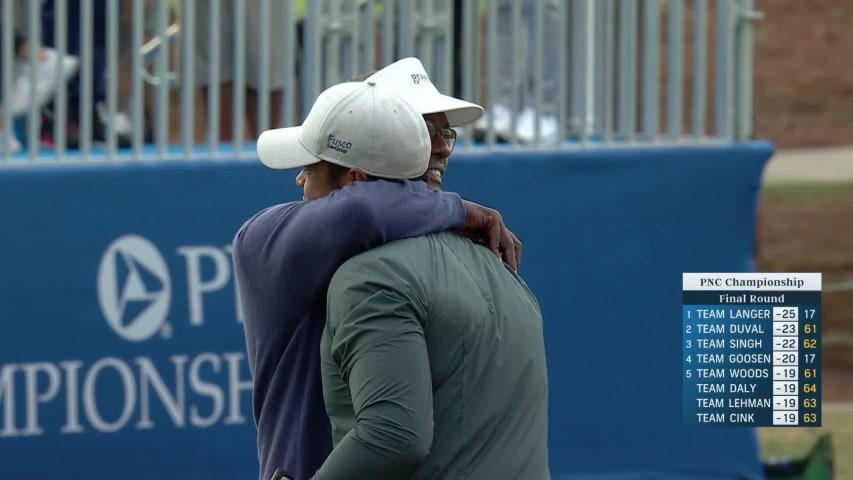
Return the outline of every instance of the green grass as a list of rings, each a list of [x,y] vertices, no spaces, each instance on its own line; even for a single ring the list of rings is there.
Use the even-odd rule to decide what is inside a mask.
[[[816,428],[792,427],[771,427],[759,429],[759,434],[762,456],[764,460],[775,457],[787,457],[800,458],[806,455],[817,439],[822,434],[829,433],[832,439],[835,463],[835,480],[853,480],[853,408],[842,409],[823,407],[822,427]]]
[[[761,188],[761,200],[789,200],[831,196],[853,196],[853,183],[794,183],[792,184],[780,184],[765,186]]]

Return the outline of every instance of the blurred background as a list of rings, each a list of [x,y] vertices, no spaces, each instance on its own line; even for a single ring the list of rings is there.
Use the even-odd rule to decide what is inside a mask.
[[[836,421],[824,423],[824,429],[785,430],[766,429],[761,432],[765,457],[805,450],[803,443],[813,440],[826,430],[833,431],[838,455],[836,478],[853,478],[853,333],[853,262],[850,255],[853,236],[853,167],[853,63],[839,60],[853,56],[853,4],[826,0],[802,1],[766,0],[756,2],[765,17],[757,24],[755,42],[755,135],[772,141],[778,150],[766,168],[758,213],[756,268],[760,271],[811,271],[823,273],[824,289],[824,393],[825,410]]]
[[[118,428],[111,438],[84,433],[72,448],[58,432],[37,433],[39,423],[61,425],[76,390],[52,378],[71,367],[34,367],[75,357],[99,366],[104,358],[146,358],[168,371],[181,351],[204,360],[204,351],[222,352],[223,372],[243,346],[229,285],[227,244],[243,219],[270,203],[298,199],[290,175],[263,171],[256,163],[254,140],[266,128],[299,125],[321,89],[408,56],[419,57],[439,91],[482,104],[488,113],[476,124],[462,127],[445,185],[468,198],[498,207],[526,243],[525,275],[540,296],[549,326],[550,359],[554,437],[555,478],[630,478],[638,472],[694,470],[744,478],[764,478],[758,461],[805,458],[822,434],[832,436],[836,479],[853,477],[853,164],[853,2],[833,0],[91,0],[1,0],[0,5],[0,215],[2,222],[0,296],[0,401],[6,387],[4,427],[0,429],[0,465],[19,464],[9,478],[45,478],[44,457],[72,464],[69,479],[110,474],[82,460],[88,448],[162,445],[142,452],[142,458],[160,457],[147,473],[143,462],[130,463],[142,475],[180,464],[185,478],[216,478],[194,459],[168,453],[174,446],[202,443],[202,451],[219,452],[218,468],[252,473],[253,429],[245,382],[223,379],[232,411],[201,440],[177,419],[177,395],[158,416],[175,429]],[[822,428],[722,429],[713,434],[684,431],[668,414],[680,404],[680,372],[672,370],[680,333],[660,317],[660,309],[677,307],[680,271],[823,272],[823,417]],[[101,284],[103,263],[123,251],[149,268],[169,296],[161,323],[172,326],[136,343],[119,343],[107,322],[146,323],[145,312],[111,320]],[[633,344],[636,324],[628,316],[652,325],[644,335],[662,349],[660,359],[629,363],[649,351]],[[606,381],[582,377],[589,334],[609,352],[594,370]],[[644,374],[669,397],[630,402],[613,393],[639,388]],[[624,288],[616,279],[639,274],[653,281],[616,303],[602,292]],[[148,237],[161,263],[118,241],[128,234]],[[561,207],[554,227],[528,211],[554,203]],[[218,324],[219,329],[185,341],[181,325]],[[107,388],[100,405],[121,420],[124,407]],[[596,410],[584,410],[583,387],[595,389]],[[27,292],[47,289],[56,300],[44,303]],[[86,326],[78,348],[61,340],[81,336],[69,326]],[[165,371],[162,378],[179,383],[182,373]],[[27,406],[45,404],[38,419]],[[61,330],[42,338],[63,317]],[[584,411],[586,419],[561,411]],[[648,415],[636,424],[635,410]]]
[[[92,159],[114,159],[141,158],[153,152],[157,158],[187,158],[204,146],[216,157],[220,144],[230,144],[237,157],[252,156],[252,140],[265,128],[299,124],[319,91],[358,74],[372,71],[406,55],[420,57],[439,90],[486,105],[489,113],[477,124],[462,130],[463,148],[479,141],[490,147],[501,144],[570,148],[621,144],[709,143],[753,139],[752,86],[753,25],[758,18],[749,1],[538,1],[531,0],[387,2],[368,0],[350,1],[216,0],[201,2],[154,0],[54,0],[45,2],[3,1],[4,93],[20,103],[4,110],[5,130],[5,162],[27,145],[25,156],[33,162],[42,148],[61,160],[70,149]],[[35,87],[26,90],[25,76]]]

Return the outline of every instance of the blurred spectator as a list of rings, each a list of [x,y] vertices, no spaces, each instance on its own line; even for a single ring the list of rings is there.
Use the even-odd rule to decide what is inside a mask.
[[[497,0],[497,10],[496,66],[495,91],[489,92],[490,102],[485,114],[476,125],[477,130],[485,130],[492,116],[496,136],[503,140],[511,139],[511,115],[517,113],[516,136],[520,142],[535,142],[535,125],[538,120],[542,142],[553,143],[559,139],[556,102],[559,76],[557,59],[561,25],[560,0],[520,0],[520,31],[516,32],[517,42],[513,38],[512,0]],[[537,2],[541,1],[543,14],[542,24],[543,72],[538,72],[534,69],[532,53],[536,45],[536,32],[534,28]],[[542,111],[536,111],[533,85],[534,76],[542,85]],[[519,111],[513,111],[513,88],[521,100]],[[522,72],[518,83],[513,83],[513,68]]]
[[[233,105],[235,63],[235,41],[238,30],[233,13],[237,0],[222,0],[220,4],[220,23],[214,26],[210,25],[210,12],[217,2],[202,1],[195,4],[195,79],[197,84],[202,86],[202,95],[206,114],[211,71],[213,52],[210,44],[211,28],[217,33],[220,53],[218,71],[220,120],[219,125],[219,140],[224,141],[233,141],[233,122],[236,115],[244,115],[250,138],[254,139],[259,135],[258,116],[258,104],[261,56],[258,34],[261,30],[260,0],[245,0],[245,22],[244,26],[245,64],[239,67],[245,71],[245,112],[233,112]],[[270,119],[273,124],[280,124],[283,90],[285,86],[285,62],[295,60],[283,57],[282,50],[286,40],[284,14],[285,5],[283,1],[271,0],[269,4],[269,52]]]
[[[4,90],[0,87],[0,103],[3,109],[8,109],[13,118],[23,116],[30,107],[34,102],[37,109],[47,104],[53,96],[56,88],[59,83],[66,81],[76,73],[78,62],[77,58],[69,55],[62,57],[53,49],[38,46],[37,58],[36,63],[32,64],[30,59],[32,44],[23,36],[15,32],[13,50],[15,57],[13,64],[13,71],[9,99],[3,96]],[[15,153],[21,150],[21,145],[13,131],[8,142],[3,131],[2,116],[0,116],[0,153]],[[3,35],[0,35],[0,52],[3,52],[2,40]],[[58,74],[62,63],[62,79]],[[36,83],[31,82],[34,73]],[[1,69],[4,62],[0,62]]]
[[[106,106],[107,86],[106,70],[107,66],[107,1],[117,1],[120,9],[125,2],[121,0],[93,0],[86,2],[79,0],[67,0],[67,39],[68,52],[79,56],[88,52],[81,52],[81,7],[92,8],[93,22],[92,40],[93,44],[92,54],[93,75],[92,85],[93,105],[80,105],[80,77],[75,77],[69,84],[68,102],[69,119],[68,148],[76,148],[79,144],[79,138],[76,126],[80,124],[81,108],[91,108],[93,113],[92,140],[96,142],[106,142],[107,126],[111,122],[116,132],[117,144],[122,148],[130,145],[132,127],[129,117],[121,110],[111,117]],[[44,43],[51,46],[56,45],[55,19],[56,7],[54,0],[45,0],[42,10],[42,27]]]

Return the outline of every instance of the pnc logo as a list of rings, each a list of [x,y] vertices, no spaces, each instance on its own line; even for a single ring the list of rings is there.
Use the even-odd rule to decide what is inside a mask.
[[[135,235],[125,235],[118,238],[111,243],[102,256],[99,267],[97,281],[98,300],[103,314],[108,324],[115,333],[127,340],[137,342],[147,340],[167,326],[165,322],[170,306],[172,293],[170,278],[166,263],[157,248],[145,238]]]

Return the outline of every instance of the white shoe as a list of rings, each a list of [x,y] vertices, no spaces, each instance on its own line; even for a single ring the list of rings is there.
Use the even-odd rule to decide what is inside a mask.
[[[118,111],[114,117],[113,116],[113,121],[115,126],[115,130],[118,135],[125,135],[130,136],[133,132],[133,127],[130,118],[126,113],[122,111]]]
[[[95,107],[98,118],[104,126],[105,131],[106,129],[106,125],[111,123],[115,131],[116,135],[125,135],[130,136],[133,132],[133,128],[129,115],[122,111],[116,111],[114,116],[110,117],[106,103],[102,102],[98,102]]]
[[[36,81],[35,85],[34,100],[36,108],[41,108],[51,100],[60,81],[64,83],[71,79],[76,73],[79,65],[79,60],[74,56],[68,55],[61,57],[55,49],[45,48],[45,59],[39,62],[33,67],[29,62],[16,62],[15,81],[12,98],[8,107],[11,111],[13,116],[19,116],[25,113],[30,105],[30,97],[33,90],[33,85],[30,78],[34,68]],[[59,77],[59,69],[60,61],[63,67],[62,78]]]
[[[533,108],[529,107],[525,107],[519,115],[517,122],[517,128],[516,133],[520,142],[531,143],[536,141],[536,122],[538,120],[541,143],[550,144],[556,143],[558,138],[558,122],[555,116],[551,115],[546,115],[538,116]]]
[[[93,126],[93,140],[100,146],[106,146],[108,140],[109,130],[109,126],[112,125],[118,147],[121,148],[131,147],[133,128],[130,117],[124,111],[116,111],[114,115],[110,115],[105,102],[96,102],[95,109],[96,121]]]
[[[7,145],[6,140],[5,132],[0,129],[0,154],[4,155],[7,154],[12,155],[17,153],[22,150],[22,146],[20,142],[15,135],[14,131],[10,132],[10,137]]]
[[[502,104],[495,104],[491,109],[487,110],[481,118],[475,123],[475,128],[480,130],[487,131],[489,126],[490,117],[493,117],[493,126],[496,137],[501,137],[505,139],[510,139],[511,116],[512,116],[510,108]]]

